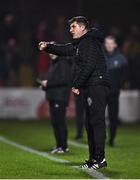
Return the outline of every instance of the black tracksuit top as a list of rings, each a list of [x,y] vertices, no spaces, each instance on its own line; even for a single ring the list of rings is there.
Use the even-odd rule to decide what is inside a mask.
[[[86,34],[81,37],[77,39],[74,39],[72,43],[64,44],[65,45],[55,44],[48,44],[47,48],[45,50],[46,52],[54,54],[61,56],[73,56],[74,60],[74,63],[72,73],[72,87],[79,88],[77,89],[88,87],[86,86],[102,85],[111,87],[110,86],[110,80],[106,65],[106,64],[102,48],[102,36],[101,32],[97,29],[93,28],[86,33]]]
[[[52,64],[49,69],[46,79],[48,80],[46,88],[42,88],[45,90],[46,94],[46,96],[47,100],[52,101],[59,101],[64,102],[67,106],[68,102],[70,93],[71,75],[71,68],[69,63],[70,62],[66,60],[66,57],[58,57],[54,60],[52,60]]]

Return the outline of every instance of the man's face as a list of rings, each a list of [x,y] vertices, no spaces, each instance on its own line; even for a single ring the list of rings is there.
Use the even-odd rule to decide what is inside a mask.
[[[86,30],[84,25],[82,24],[78,24],[77,22],[73,22],[70,26],[70,32],[74,40],[75,39],[80,38],[82,36],[88,31]]]
[[[106,38],[105,41],[104,45],[107,52],[109,53],[113,53],[117,46],[116,42],[112,39]]]

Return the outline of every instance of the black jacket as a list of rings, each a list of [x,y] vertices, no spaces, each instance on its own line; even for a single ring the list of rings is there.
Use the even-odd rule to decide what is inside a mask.
[[[118,92],[122,86],[124,82],[126,79],[128,72],[128,66],[126,58],[119,52],[120,51],[116,49],[112,54],[108,54],[105,50],[105,57],[107,65],[107,66],[110,76],[112,88],[110,89],[114,92]]]
[[[93,28],[90,30],[84,35],[78,39],[73,40],[73,42],[68,44],[61,45],[57,44],[49,44],[47,48],[46,49],[47,52],[59,55],[68,56],[73,56],[74,58],[74,64],[72,73],[73,75],[73,80],[72,87],[78,88],[83,88],[89,86],[97,85],[101,84],[106,86],[110,86],[109,74],[108,74],[105,61],[104,55],[102,49],[102,44],[103,38],[101,32],[97,29]]]
[[[46,79],[48,80],[47,84],[47,88],[43,89],[46,91],[46,96],[47,100],[52,101],[60,101],[66,103],[64,104],[68,104],[68,101],[70,92],[71,74],[71,70],[69,62],[64,59],[67,59],[62,57],[58,57],[54,60],[52,60],[52,64],[49,69]]]

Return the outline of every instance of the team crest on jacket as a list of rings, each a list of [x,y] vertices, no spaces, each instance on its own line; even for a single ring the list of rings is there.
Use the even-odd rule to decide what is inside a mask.
[[[89,97],[87,99],[88,106],[91,106],[92,104],[92,99],[93,98]]]
[[[59,108],[59,104],[55,104],[55,106],[54,104],[55,108]]]
[[[76,56],[80,55],[79,54],[79,50],[80,49],[76,48]]]
[[[115,66],[118,66],[119,63],[118,60],[115,60],[114,63]]]

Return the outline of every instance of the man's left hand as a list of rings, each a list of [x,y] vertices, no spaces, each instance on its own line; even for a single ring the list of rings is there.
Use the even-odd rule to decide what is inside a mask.
[[[40,89],[42,89],[47,87],[47,82],[49,81],[45,80],[41,80],[37,79],[37,81],[40,85]]]
[[[77,95],[81,94],[80,93],[80,90],[73,87],[72,90],[73,93]]]

